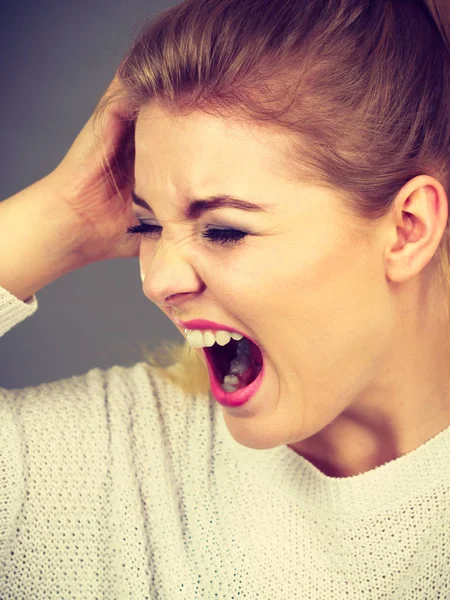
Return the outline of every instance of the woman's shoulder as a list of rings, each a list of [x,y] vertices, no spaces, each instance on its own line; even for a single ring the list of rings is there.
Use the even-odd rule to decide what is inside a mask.
[[[29,434],[33,430],[73,431],[73,435],[82,430],[89,430],[95,435],[112,427],[120,430],[143,425],[148,432],[161,429],[169,436],[176,436],[178,431],[186,427],[203,429],[206,422],[211,420],[211,398],[208,394],[192,393],[184,389],[179,380],[179,366],[175,364],[161,369],[141,360],[130,365],[114,365],[107,368],[93,367],[84,373],[53,381],[19,389],[0,389],[0,410],[11,413]]]

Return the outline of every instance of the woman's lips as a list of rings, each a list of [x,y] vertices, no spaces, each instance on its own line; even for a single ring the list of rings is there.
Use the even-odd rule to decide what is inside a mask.
[[[208,354],[203,347],[202,350],[206,361],[211,383],[211,389],[213,397],[221,404],[228,407],[237,408],[248,402],[254,396],[261,386],[265,371],[264,364],[255,379],[245,387],[242,387],[233,392],[226,392],[222,387],[221,383],[217,377],[213,364],[208,357]]]

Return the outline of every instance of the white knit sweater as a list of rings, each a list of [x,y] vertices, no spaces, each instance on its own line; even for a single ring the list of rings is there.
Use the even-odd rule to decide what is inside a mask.
[[[221,408],[209,394],[197,397],[184,395],[177,387],[158,378],[144,362],[127,368],[93,369],[84,375],[24,389],[0,389],[0,598],[17,600],[70,599],[343,600],[444,600],[450,598],[450,427],[412,452],[371,471],[349,478],[329,478],[286,446],[260,451],[240,446],[226,430]],[[0,336],[37,311],[36,296],[25,304],[0,287]]]

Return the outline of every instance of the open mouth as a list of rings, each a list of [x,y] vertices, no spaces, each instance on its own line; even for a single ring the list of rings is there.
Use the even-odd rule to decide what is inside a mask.
[[[262,354],[258,346],[246,338],[242,340],[237,341],[233,339],[223,347],[216,343],[211,347],[205,347],[204,349],[212,365],[214,374],[221,385],[226,376],[235,375],[238,379],[240,388],[247,386],[255,380],[262,368],[263,361]],[[236,359],[243,359],[238,368],[232,368],[232,361],[236,364]]]

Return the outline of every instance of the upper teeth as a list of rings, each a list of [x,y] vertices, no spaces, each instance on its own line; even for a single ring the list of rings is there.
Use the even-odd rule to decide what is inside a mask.
[[[243,335],[236,332],[222,331],[222,330],[215,332],[208,330],[203,331],[199,330],[193,330],[185,329],[185,333],[190,344],[193,348],[212,347],[216,342],[221,346],[225,346],[232,339],[237,341],[242,339]]]

